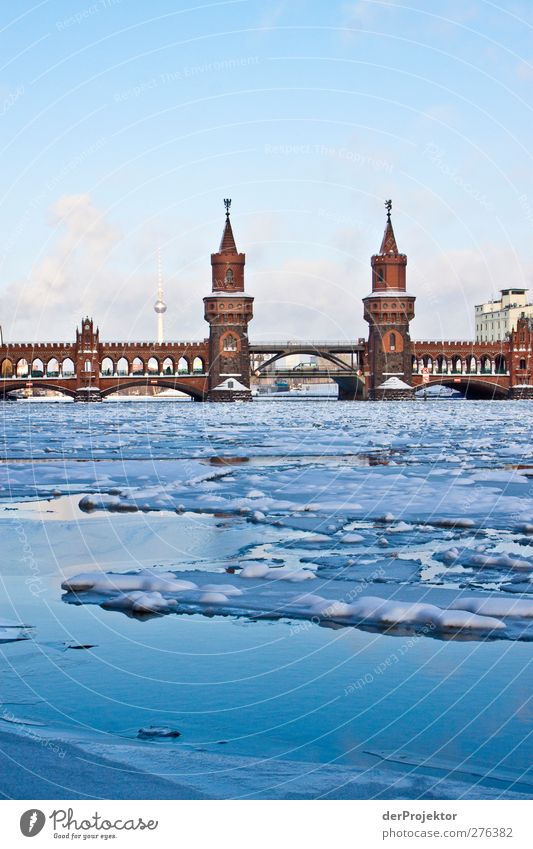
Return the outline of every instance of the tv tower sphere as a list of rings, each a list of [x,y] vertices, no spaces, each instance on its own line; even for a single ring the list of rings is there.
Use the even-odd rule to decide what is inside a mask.
[[[154,310],[157,316],[157,343],[162,344],[164,340],[164,326],[163,315],[167,310],[167,306],[163,298],[163,280],[161,256],[159,248],[157,252],[158,268],[158,279],[157,298],[154,304]]]

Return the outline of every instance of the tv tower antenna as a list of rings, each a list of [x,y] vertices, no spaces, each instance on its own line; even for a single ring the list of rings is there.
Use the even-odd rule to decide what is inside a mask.
[[[159,345],[164,342],[164,314],[167,310],[167,306],[164,300],[163,289],[163,280],[161,254],[160,248],[157,248],[157,255],[158,277],[157,299],[154,305],[154,310],[157,316],[157,341]]]

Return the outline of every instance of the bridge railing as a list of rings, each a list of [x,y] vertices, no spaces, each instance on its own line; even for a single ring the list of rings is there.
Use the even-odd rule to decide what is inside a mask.
[[[108,348],[129,349],[136,348],[151,349],[197,348],[204,347],[209,343],[208,338],[203,340],[173,341],[160,342],[150,341],[105,341],[98,344],[104,351]],[[0,345],[0,350],[7,349],[17,349],[22,348],[34,351],[43,350],[52,350],[59,349],[62,353],[68,350],[69,354],[76,350],[76,343],[72,341],[68,342],[35,342],[15,341],[13,342],[5,342]]]
[[[34,375],[36,374],[20,375],[12,374],[11,376],[4,374],[0,375],[0,380],[6,382],[14,381],[29,382],[48,380],[67,380],[74,379],[78,376],[71,372],[64,374],[54,374]]]
[[[307,347],[319,349],[334,348],[344,347],[348,350],[359,348],[365,344],[365,340],[361,338],[357,340],[301,340],[297,339],[285,340],[271,340],[249,341],[250,348],[271,348],[272,352],[282,349],[294,347]]]
[[[430,376],[462,376],[466,377],[473,376],[483,376],[487,377],[494,376],[509,376],[509,370],[499,369],[492,369],[488,370],[479,368],[475,370],[459,370],[451,369],[447,370],[435,369],[430,368],[428,372],[424,372]],[[422,376],[424,373],[421,367],[412,371],[413,376]]]
[[[67,350],[71,352],[75,349],[75,343],[71,341],[69,342],[26,342],[24,341],[20,342],[14,341],[16,342],[4,342],[0,347],[0,349],[13,349],[22,348],[34,350],[38,349],[49,350],[59,349],[63,351]]]
[[[117,349],[124,350],[140,348],[147,349],[164,349],[187,348],[203,348],[209,342],[208,338],[203,340],[173,341],[160,342],[150,341],[132,341],[128,342],[122,341],[109,341],[101,342],[100,345],[104,352],[108,349]]]
[[[102,371],[98,374],[102,378],[133,378],[137,379],[142,378],[149,378],[153,379],[162,378],[172,378],[179,377],[181,378],[206,375],[205,369],[200,369],[188,371],[176,371],[156,372],[138,371],[134,372],[118,371],[113,372],[109,370]]]
[[[506,340],[497,340],[490,342],[479,342],[471,340],[412,340],[411,344],[414,349],[425,347],[430,347],[437,348],[444,350],[447,346],[452,347],[484,348],[488,349],[503,348],[508,347]]]

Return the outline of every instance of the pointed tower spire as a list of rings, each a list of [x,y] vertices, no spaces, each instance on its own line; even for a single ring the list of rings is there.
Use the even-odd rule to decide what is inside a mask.
[[[392,224],[391,219],[392,200],[385,201],[385,206],[387,210],[387,221],[380,249],[379,253],[383,255],[390,254],[398,255],[398,249]]]
[[[237,250],[232,230],[230,219],[230,215],[231,199],[225,198],[224,203],[226,210],[226,220],[219,251],[221,253],[226,253],[228,252],[237,253]]]
[[[384,202],[387,212],[387,220],[384,234],[379,252],[372,257],[371,264],[373,269],[372,288],[373,292],[379,291],[383,292],[387,291],[406,292],[406,271],[407,259],[406,255],[399,252],[391,220],[392,201],[388,200]]]
[[[225,198],[224,203],[226,210],[226,219],[219,251],[211,255],[212,275],[212,291],[224,291],[234,293],[244,292],[244,275],[245,255],[238,252],[235,242],[230,221],[230,215],[231,199]]]

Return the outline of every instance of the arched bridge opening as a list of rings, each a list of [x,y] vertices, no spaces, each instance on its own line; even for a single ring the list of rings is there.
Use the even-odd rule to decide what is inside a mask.
[[[205,401],[207,394],[207,386],[199,385],[194,385],[188,382],[171,379],[157,378],[153,378],[142,382],[138,379],[129,380],[111,381],[107,382],[101,381],[100,386],[100,394],[102,399],[118,393],[123,390],[145,388],[155,388],[170,389],[184,394],[194,401]]]
[[[304,347],[286,351],[275,352],[260,361],[255,360],[252,364],[254,374],[259,377],[265,372],[274,370],[291,371],[297,376],[304,374],[308,371],[312,374],[313,371],[320,371],[325,373],[331,371],[345,371],[349,373],[360,368],[360,363],[357,357],[351,360],[342,360],[341,355],[326,351],[320,352],[311,348]],[[309,356],[320,362],[312,363],[299,363],[291,366],[290,361],[294,356]]]
[[[446,378],[431,378],[427,384],[420,383],[416,386],[417,394],[423,393],[423,389],[435,386],[443,386],[457,391],[467,400],[501,400],[508,397],[508,388],[490,380],[469,379],[465,377],[458,381],[451,378]]]
[[[27,387],[26,382],[20,380],[12,383],[0,383],[0,397],[4,400],[15,399],[15,391],[27,390],[30,394],[35,388],[39,389],[48,390],[60,393],[65,396],[72,399],[76,398],[76,392],[74,388],[69,388],[58,384],[50,383],[47,381],[40,381],[38,386]]]
[[[269,382],[279,389],[295,389],[310,390],[312,385],[335,383],[338,388],[338,399],[348,399],[363,398],[365,394],[365,384],[362,370],[363,366],[363,345],[358,343],[333,343],[292,342],[279,344],[271,343],[254,344],[250,346],[252,384],[267,391],[265,386]],[[322,394],[318,387],[315,392]]]

